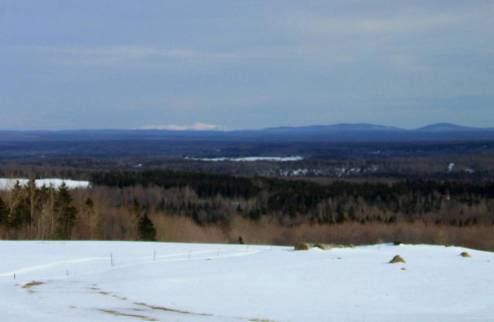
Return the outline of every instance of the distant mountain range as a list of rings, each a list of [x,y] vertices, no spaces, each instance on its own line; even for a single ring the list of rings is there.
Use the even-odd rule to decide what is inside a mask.
[[[469,127],[448,123],[440,123],[428,125],[417,129],[405,129],[396,127],[362,123],[348,124],[322,125],[295,127],[278,127],[255,130],[239,130],[227,131],[211,130],[205,131],[139,130],[73,130],[51,131],[0,131],[0,141],[6,142],[13,141],[91,141],[126,140],[168,140],[179,141],[183,140],[234,141],[246,141],[250,140],[261,141],[290,141],[369,142],[383,141],[387,142],[402,141],[423,141],[494,140],[494,128],[481,128]]]
[[[493,131],[494,129],[492,128],[479,128],[463,126],[449,123],[438,123],[419,128],[418,131],[437,132],[455,132],[476,131],[474,132],[483,131]]]
[[[279,157],[294,156],[330,158],[349,157],[354,158],[371,157],[398,156],[442,155],[450,153],[483,153],[494,150],[494,130],[468,127],[444,123],[439,123],[416,129],[408,129],[370,124],[344,124],[297,127],[281,127],[256,130],[214,131],[129,130],[76,130],[54,131],[0,131],[0,160],[36,160],[43,162],[50,158],[68,159],[73,158],[135,158],[139,160],[149,158],[181,158],[185,157],[200,158],[249,157]]]
[[[404,132],[455,132],[476,131],[474,132],[483,131],[493,131],[494,128],[482,128],[470,127],[449,123],[438,123],[429,125],[415,129],[405,129],[397,127],[380,125],[365,123],[340,123],[342,124],[326,125],[319,125],[299,127],[278,127],[265,129],[262,131],[280,131],[278,132],[288,131],[342,131],[362,132],[380,131],[395,132],[399,131]]]
[[[263,131],[277,132],[304,131],[306,132],[309,131],[395,131],[404,130],[396,127],[378,125],[365,123],[341,123],[343,124],[327,125],[319,125],[299,127],[282,127],[268,128]]]

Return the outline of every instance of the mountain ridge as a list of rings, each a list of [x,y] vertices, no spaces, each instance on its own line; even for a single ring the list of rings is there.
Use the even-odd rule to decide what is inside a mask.
[[[390,131],[460,131],[471,130],[492,131],[494,128],[488,127],[478,127],[462,125],[453,123],[443,122],[434,123],[415,128],[408,129],[396,126],[384,125],[372,123],[358,123],[313,124],[315,125],[288,126],[283,126],[269,127],[257,129],[244,129],[222,130],[216,129],[198,130],[190,129],[182,130],[160,129],[130,128],[131,129],[121,128],[72,129],[48,130],[4,130],[0,129],[0,134],[11,134],[20,133],[29,134],[52,133],[82,133],[99,132],[103,133],[120,132],[130,132],[153,133],[165,132],[182,133],[186,132],[201,133],[216,133],[266,131],[277,131],[298,129],[303,130],[316,129],[321,130],[325,129],[340,130],[369,131],[367,130]]]
[[[375,142],[380,141],[386,142],[393,141],[431,141],[438,140],[442,141],[455,140],[494,140],[494,128],[481,128],[464,126],[450,123],[436,123],[413,129],[406,129],[397,127],[366,123],[340,123],[329,125],[291,126],[244,130],[188,130],[128,129],[65,130],[39,131],[0,131],[0,141],[4,142],[25,141],[33,142],[40,141],[85,141],[166,140],[173,141],[202,140],[243,141],[247,140],[256,141],[321,141],[344,142],[348,141],[363,142],[371,141]]]

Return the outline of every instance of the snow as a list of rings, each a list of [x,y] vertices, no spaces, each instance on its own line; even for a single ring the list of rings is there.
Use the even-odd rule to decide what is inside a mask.
[[[48,187],[59,188],[64,182],[68,189],[86,188],[90,187],[90,181],[81,181],[64,179],[54,178],[48,178],[46,179],[36,179],[35,181],[37,188]],[[0,190],[11,190],[18,181],[21,186],[26,186],[30,179],[20,178],[0,178]]]
[[[465,173],[470,174],[474,174],[475,172],[475,170],[471,168],[466,168],[464,169]]]
[[[227,157],[205,158],[196,158],[186,157],[187,160],[199,161],[208,162],[224,162],[228,161],[233,162],[254,162],[258,161],[273,162],[289,162],[302,161],[304,158],[300,156],[276,157],[272,156],[254,156],[250,157]]]
[[[449,163],[448,166],[448,171],[449,173],[453,172],[454,169],[456,165],[455,163]]]
[[[124,242],[76,242],[0,241],[0,320],[8,322],[94,321],[252,321],[256,319],[275,321],[489,321],[494,315],[492,300],[494,296],[494,254],[461,248],[423,245],[379,245],[296,252],[287,247],[228,245]],[[396,253],[406,260],[407,264],[387,264]],[[27,289],[21,287],[32,280],[44,283]],[[464,258],[458,255],[467,250],[472,258]]]

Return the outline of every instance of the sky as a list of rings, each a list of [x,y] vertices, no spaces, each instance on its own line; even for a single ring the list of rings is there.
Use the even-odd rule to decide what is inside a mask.
[[[436,122],[448,122],[484,127],[494,127],[494,1],[415,0],[325,0],[207,0],[0,0],[0,129],[92,129],[99,128],[234,129],[363,122],[412,128]]]

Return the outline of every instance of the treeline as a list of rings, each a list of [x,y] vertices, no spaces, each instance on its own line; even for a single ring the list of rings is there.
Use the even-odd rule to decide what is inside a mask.
[[[93,174],[92,179],[93,184],[110,186],[122,188],[122,187],[141,186],[147,187],[156,186],[166,189],[190,187],[200,198],[207,198],[214,197],[218,195],[229,198],[242,198],[247,199],[255,196],[261,191],[252,179],[225,175],[201,173],[165,171],[153,170],[154,171],[131,172],[114,172]]]
[[[192,217],[198,224],[220,223],[227,224],[233,215],[239,215],[252,220],[258,220],[264,217],[275,219],[281,224],[292,225],[303,222],[322,224],[340,224],[346,222],[358,222],[363,224],[373,222],[389,223],[418,221],[429,223],[459,226],[481,224],[494,224],[494,182],[416,181],[405,181],[394,183],[363,183],[335,182],[325,185],[304,181],[289,181],[277,179],[236,177],[220,175],[163,171],[144,171],[140,172],[114,172],[93,174],[93,184],[117,188],[142,186],[149,189],[154,187],[159,190],[155,198],[146,197],[144,203],[147,208],[156,212]]]
[[[59,189],[37,188],[32,179],[27,186],[17,185],[9,191],[0,191],[0,239],[83,239],[225,241],[234,242],[241,236],[250,241],[285,243],[300,239],[317,241],[376,242],[381,237],[406,240],[404,232],[413,232],[412,242],[442,242],[446,226],[450,234],[447,241],[452,242],[464,232],[469,232],[469,240],[465,244],[474,245],[472,237],[484,240],[483,248],[494,248],[494,182],[404,181],[392,183],[338,182],[319,184],[314,182],[263,178],[253,178],[156,170],[152,171],[104,172],[92,174],[92,188],[70,190],[63,186]],[[426,227],[429,237],[422,238],[422,227]],[[324,235],[327,230],[333,235]],[[359,230],[366,235],[358,235]]]

